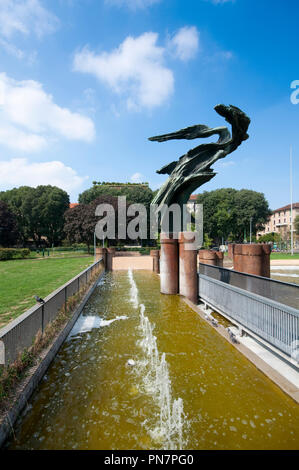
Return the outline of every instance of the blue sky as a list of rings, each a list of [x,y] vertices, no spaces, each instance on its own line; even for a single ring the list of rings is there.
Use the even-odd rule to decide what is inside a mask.
[[[212,126],[223,125],[223,121],[212,108],[218,103],[234,104],[246,112],[252,120],[249,130],[250,138],[233,154],[214,165],[217,177],[200,189],[210,190],[222,187],[246,188],[264,192],[273,209],[289,203],[289,147],[293,146],[294,201],[299,201],[299,106],[291,103],[291,83],[299,78],[298,20],[299,3],[295,0],[127,0],[0,0],[0,191],[23,185],[54,184],[67,190],[75,203],[80,192],[91,186],[92,181],[148,181],[153,189],[158,188],[166,178],[154,172],[163,165],[177,158],[199,141],[172,141],[161,144],[147,141],[148,137],[200,123]]]

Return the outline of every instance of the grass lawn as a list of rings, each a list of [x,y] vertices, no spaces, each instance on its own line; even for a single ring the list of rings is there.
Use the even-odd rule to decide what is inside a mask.
[[[287,259],[285,260],[292,259],[299,259],[299,253],[294,253],[294,255],[287,253],[271,252],[271,259],[273,260],[278,259],[276,260],[283,259],[281,260]]]
[[[47,258],[40,260],[13,260],[0,262],[0,328],[35,304],[36,302],[33,296],[37,295],[43,298],[76,275],[90,265],[93,261],[94,257],[82,257],[80,258],[67,258],[63,259]]]

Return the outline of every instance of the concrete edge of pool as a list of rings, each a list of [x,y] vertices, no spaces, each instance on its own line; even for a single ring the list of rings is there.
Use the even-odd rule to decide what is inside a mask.
[[[183,301],[191,308],[212,328],[220,335],[224,338],[254,365],[259,370],[273,382],[285,393],[292,398],[295,402],[299,404],[299,388],[284,376],[276,369],[263,360],[260,355],[253,351],[250,344],[245,344],[240,342],[236,343],[231,342],[228,332],[225,327],[219,324],[217,328],[213,327],[209,321],[205,317],[205,313],[198,304],[196,305],[182,296]],[[278,360],[282,362],[279,358]]]
[[[0,450],[6,441],[13,432],[13,429],[16,422],[31,396],[36,389],[46,372],[74,325],[81,313],[85,305],[94,291],[98,284],[100,279],[105,275],[105,271],[103,271],[88,290],[71,318],[60,333],[56,336],[52,342],[41,355],[41,359],[39,363],[31,368],[28,374],[21,383],[11,406],[0,418]]]

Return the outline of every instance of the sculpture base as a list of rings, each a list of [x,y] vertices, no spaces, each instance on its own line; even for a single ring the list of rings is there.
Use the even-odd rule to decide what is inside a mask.
[[[161,247],[160,270],[160,277],[161,293],[166,294],[177,294],[179,290],[179,268],[178,245],[178,240],[174,236],[174,234],[170,234],[162,232],[160,236]]]
[[[197,265],[197,248],[192,248],[191,244],[195,239],[194,232],[180,232],[178,241],[179,243],[179,293],[191,301],[196,304],[198,303],[198,288]]]

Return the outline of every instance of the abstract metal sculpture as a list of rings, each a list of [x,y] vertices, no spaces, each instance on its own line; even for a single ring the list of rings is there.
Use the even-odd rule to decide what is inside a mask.
[[[227,106],[220,104],[214,108],[218,114],[224,117],[227,122],[231,124],[232,130],[232,136],[227,127],[222,127],[210,128],[205,125],[196,125],[182,129],[176,132],[149,138],[150,141],[162,142],[174,139],[186,139],[205,138],[216,134],[220,135],[218,141],[214,143],[202,144],[190,150],[177,161],[174,161],[161,168],[157,173],[170,175],[169,179],[162,185],[159,191],[151,203],[158,205],[157,212],[160,211],[163,205],[169,206],[175,202],[181,206],[187,203],[193,191],[200,186],[212,179],[216,174],[210,166],[219,159],[223,158],[234,151],[244,141],[248,139],[247,131],[250,123],[249,117],[237,107],[231,105]]]

